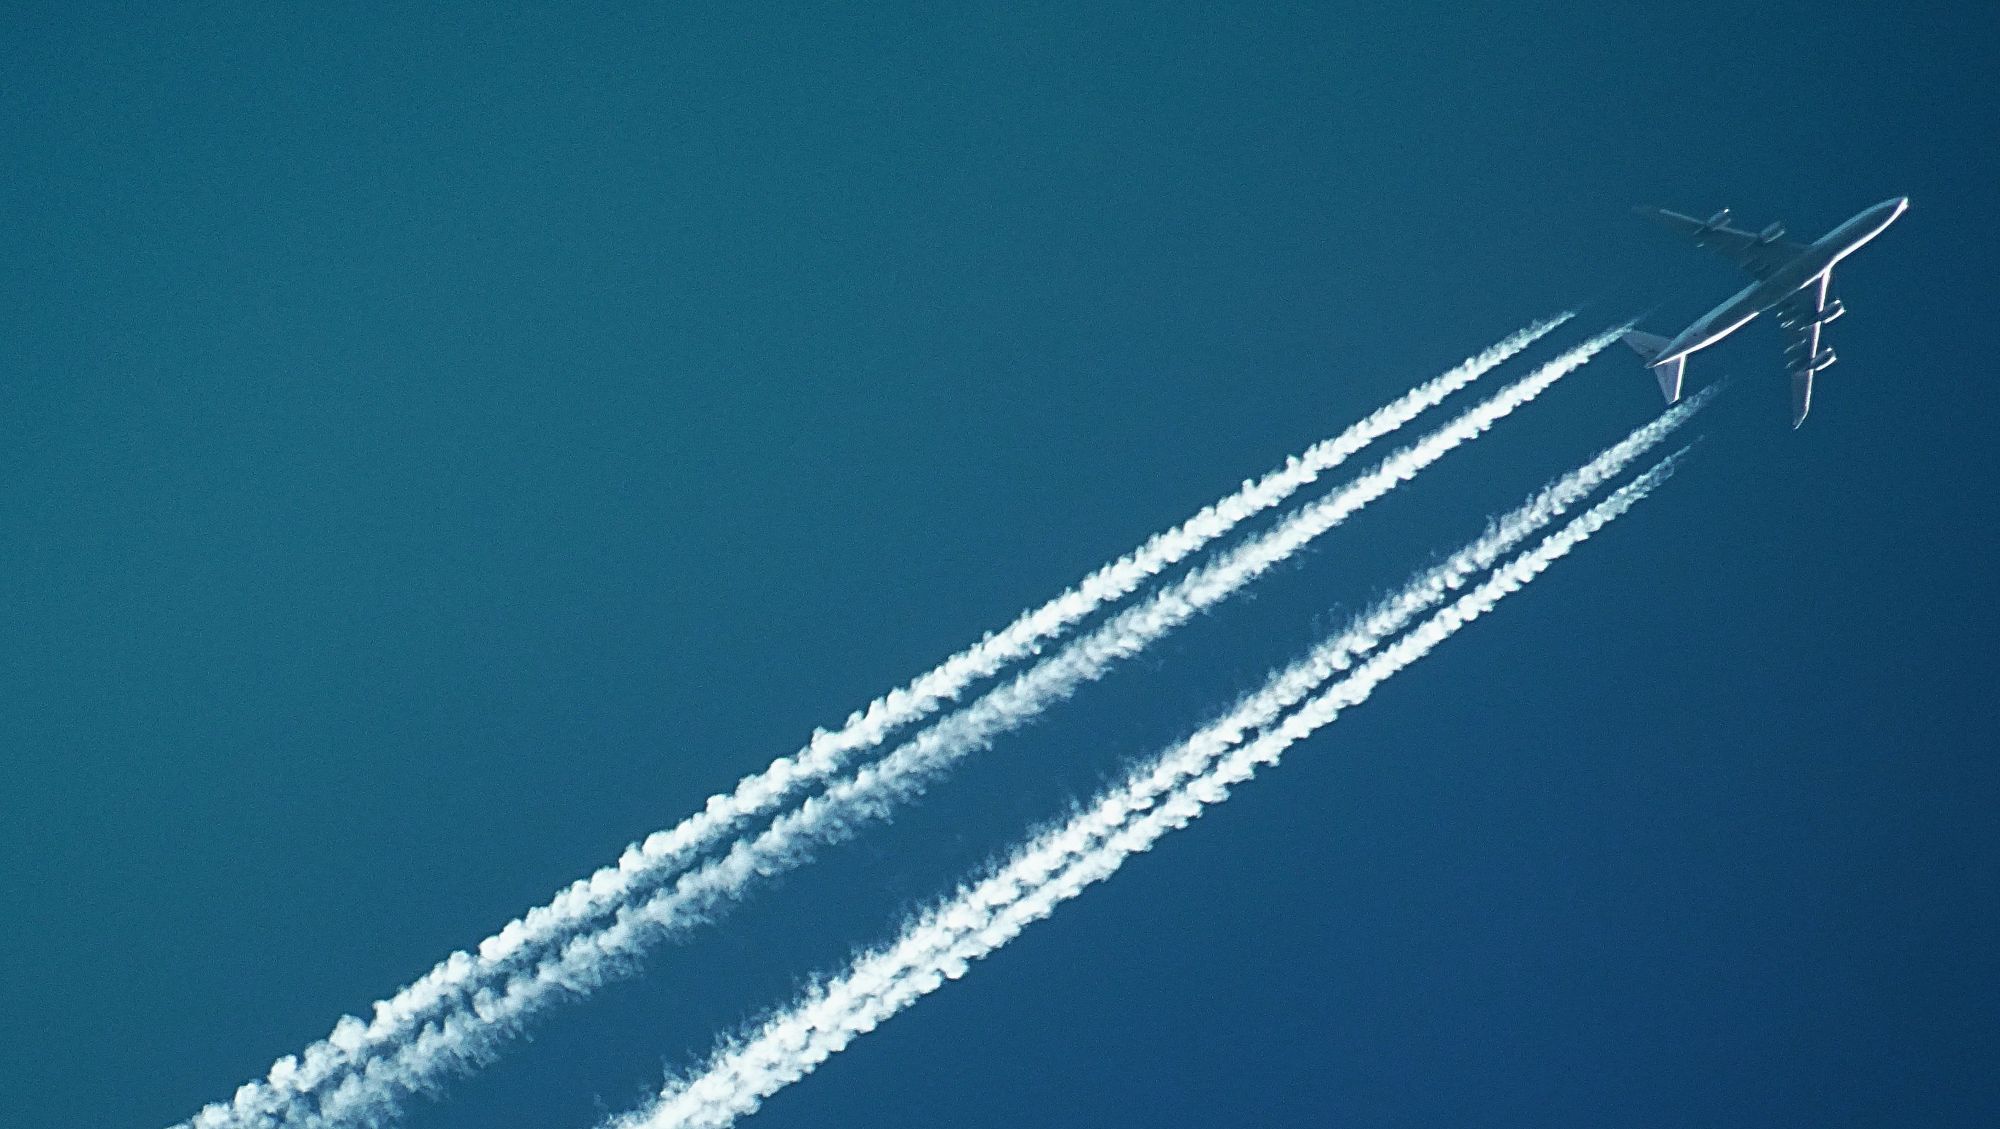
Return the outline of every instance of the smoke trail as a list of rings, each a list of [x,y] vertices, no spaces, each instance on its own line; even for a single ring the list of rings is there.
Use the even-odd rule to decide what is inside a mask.
[[[1364,448],[1399,429],[1574,317],[1567,312],[1527,327],[1397,398],[1330,439],[1321,442],[1108,565],[914,680],[876,699],[834,731],[816,730],[804,748],[739,781],[733,792],[711,796],[702,810],[626,849],[618,861],[563,889],[545,906],[532,909],[468,951],[456,951],[419,979],[373,1006],[373,1019],[343,1016],[327,1038],[275,1063],[264,1081],[241,1086],[230,1105],[213,1104],[178,1129],[217,1129],[237,1125],[268,1125],[295,1102],[382,1047],[406,1039],[426,1021],[463,1005],[468,995],[570,932],[600,918],[642,886],[674,872],[752,817],[771,812],[799,792],[836,774],[855,754],[878,745],[894,728],[924,719],[976,682],[1036,652],[1037,647],[1225,534],[1246,519],[1276,506]]]
[[[651,1106],[606,1122],[605,1129],[717,1129],[756,1109],[767,1096],[803,1077],[854,1039],[966,971],[970,962],[989,954],[1095,882],[1108,878],[1129,858],[1227,798],[1231,787],[1250,778],[1259,766],[1275,764],[1287,748],[1335,719],[1344,708],[1364,701],[1375,688],[1518,589],[1641,499],[1672,473],[1681,453],[1674,454],[1527,551],[1247,745],[1241,742],[1246,729],[1275,719],[1275,710],[1239,708],[1161,755],[1067,823],[1030,841],[987,877],[912,921],[892,945],[864,954],[840,978],[815,985],[792,1007],[766,1021],[747,1038],[726,1042],[696,1076],[671,1082]],[[1334,653],[1354,654],[1371,616],[1303,662],[1278,673],[1254,698],[1278,699],[1308,693],[1316,686],[1280,687],[1328,664]],[[1404,593],[1431,590],[1431,576],[1418,576]],[[1496,524],[1497,528],[1534,510],[1540,498]],[[1398,603],[1399,595],[1376,609],[1382,613]]]
[[[629,973],[650,946],[711,920],[762,879],[804,865],[818,847],[844,839],[869,822],[885,819],[896,804],[919,793],[939,772],[1036,715],[1202,611],[1219,603],[1366,505],[1525,405],[1618,338],[1624,326],[1600,334],[1558,356],[1332,493],[1112,619],[1021,674],[774,820],[769,827],[638,903],[621,906],[604,929],[572,937],[530,969],[472,995],[470,1012],[445,1015],[392,1052],[361,1064],[323,1095],[316,1116],[300,1107],[286,1112],[300,1124],[329,1126],[385,1120],[402,1095],[433,1088],[448,1074],[465,1071],[494,1057],[501,1042],[555,1001],[587,995],[608,980]]]

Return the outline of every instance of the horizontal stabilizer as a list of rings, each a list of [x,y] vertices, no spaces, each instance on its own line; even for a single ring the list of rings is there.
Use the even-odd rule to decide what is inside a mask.
[[[1668,338],[1636,330],[1629,330],[1622,335],[1621,339],[1644,359],[1649,363],[1661,354],[1668,343]]]
[[[1684,354],[1666,363],[1654,363],[1668,345],[1668,338],[1633,330],[1622,335],[1622,340],[1645,360],[1656,376],[1664,399],[1669,405],[1680,400],[1686,358]]]
[[[1672,404],[1680,400],[1686,357],[1682,355],[1668,362],[1651,366],[1659,384],[1665,403]]]

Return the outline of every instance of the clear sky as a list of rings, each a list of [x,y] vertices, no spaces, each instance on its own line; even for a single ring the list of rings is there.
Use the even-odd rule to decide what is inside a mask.
[[[758,1125],[1990,1125],[2000,1119],[2000,769],[1995,768],[1994,222],[2000,9],[1823,3],[1582,5],[1561,17],[1503,5],[638,5],[475,8],[220,4],[140,11],[12,3],[0,22],[0,878],[0,1126],[154,1126],[185,1116],[807,736],[1220,493],[1531,319],[1583,305],[1566,343],[1640,310],[1669,333],[1741,285],[1730,268],[1627,214],[1639,202],[1817,234],[1868,204],[1907,193],[1911,212],[1841,269],[1837,352],[1804,430],[1787,431],[1777,331],[1757,323],[1690,365],[1692,385],[1734,375],[1690,467],[1659,495],[1222,808],[773,1102]],[[892,828],[836,852],[411,1115],[410,1127],[586,1127],[922,901],[1026,827],[1221,706],[1432,553],[1659,409],[1650,377],[1616,351],[1256,589],[977,763]]]

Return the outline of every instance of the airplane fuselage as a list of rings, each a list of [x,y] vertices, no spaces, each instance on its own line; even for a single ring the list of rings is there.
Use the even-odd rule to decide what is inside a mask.
[[[1679,360],[1728,336],[1796,291],[1815,282],[1841,260],[1877,236],[1909,207],[1907,196],[1878,203],[1835,228],[1767,278],[1754,282],[1703,316],[1670,341],[1652,363],[1659,365]]]

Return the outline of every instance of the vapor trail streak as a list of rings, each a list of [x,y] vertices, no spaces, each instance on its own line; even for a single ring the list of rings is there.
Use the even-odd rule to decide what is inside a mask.
[[[1377,686],[1418,659],[1642,499],[1674,471],[1677,452],[1515,559],[1246,745],[1245,731],[1267,725],[1353,659],[1419,612],[1424,595],[1465,580],[1480,555],[1499,552],[1498,530],[1513,527],[1517,541],[1555,516],[1547,508],[1571,480],[1558,482],[1438,568],[1414,578],[1407,588],[1240,703],[1236,709],[1132,773],[1125,783],[1064,824],[1031,840],[982,880],[912,921],[894,943],[858,957],[841,977],[816,985],[791,1007],[767,1020],[748,1037],[725,1043],[696,1076],[671,1082],[650,1107],[608,1121],[602,1129],[718,1129],[757,1109],[765,1098],[806,1075],[853,1040],[936,989],[1090,886],[1111,876],[1129,858],[1222,801],[1261,766],[1276,764],[1285,750],[1368,697]],[[1676,427],[1685,414],[1625,442],[1626,460]]]
[[[670,876],[750,819],[776,810],[792,797],[840,772],[856,754],[879,745],[894,728],[923,720],[975,682],[1035,653],[1041,645],[1227,533],[1247,518],[1276,506],[1372,443],[1398,430],[1568,321],[1571,312],[1526,327],[1397,398],[1335,436],[1317,444],[1125,555],[910,682],[876,699],[834,731],[816,730],[804,748],[741,780],[732,792],[711,796],[702,810],[626,849],[618,861],[564,888],[547,905],[530,910],[469,951],[456,951],[419,979],[373,1006],[372,1020],[343,1016],[327,1038],[275,1063],[264,1080],[242,1085],[230,1104],[212,1104],[178,1129],[212,1129],[283,1124],[299,1100],[385,1047],[410,1039],[425,1022],[467,1006],[478,991],[541,953],[548,945],[601,918],[631,897],[636,889]]]
[[[317,1126],[378,1123],[391,1116],[401,1096],[437,1087],[444,1077],[484,1062],[528,1020],[559,1000],[586,996],[606,981],[632,971],[650,946],[711,920],[761,880],[809,862],[816,848],[845,839],[865,824],[885,819],[898,802],[914,796],[947,767],[1022,724],[1199,613],[1216,605],[1362,508],[1528,403],[1618,338],[1622,325],[1573,347],[1336,490],[1135,605],[869,764],[777,817],[759,835],[735,841],[726,852],[683,875],[641,902],[620,905],[604,929],[572,937],[530,969],[472,995],[470,1010],[445,1015],[393,1050],[359,1065],[323,1094],[316,1114],[299,1106],[288,1112],[294,1124]]]

